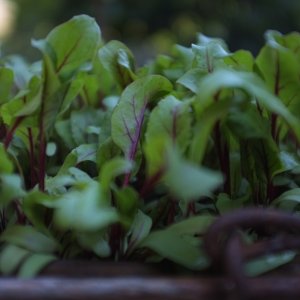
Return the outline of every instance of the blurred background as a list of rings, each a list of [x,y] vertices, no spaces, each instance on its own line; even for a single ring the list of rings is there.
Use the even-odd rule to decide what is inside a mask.
[[[84,13],[95,17],[100,25],[104,40],[118,39],[127,44],[135,54],[139,63],[143,63],[158,53],[167,53],[173,43],[189,45],[194,41],[197,32],[201,32],[206,35],[220,37],[227,42],[231,50],[242,48],[251,50],[255,55],[264,42],[263,35],[267,29],[276,29],[284,33],[300,30],[300,0],[144,0],[11,0],[0,0],[0,31],[1,51],[2,55],[13,54],[21,54],[31,61],[40,57],[38,52],[31,47],[30,40],[44,38],[53,27],[75,15]]]

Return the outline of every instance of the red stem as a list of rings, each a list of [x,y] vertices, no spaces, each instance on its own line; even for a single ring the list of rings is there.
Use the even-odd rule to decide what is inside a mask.
[[[39,189],[42,191],[46,190],[45,189],[45,181],[46,163],[46,147],[45,136],[43,131],[44,130],[40,131],[40,135],[39,140],[40,140],[39,151],[39,173],[38,177],[39,181]]]
[[[9,146],[12,140],[14,134],[16,130],[24,118],[24,116],[19,116],[21,117],[17,117],[11,129],[9,130],[8,131],[5,138],[4,143],[4,148],[7,149],[8,149]]]
[[[138,116],[135,115],[136,121],[136,130],[133,137],[129,136],[131,135],[129,133],[128,135],[131,141],[131,146],[129,150],[128,159],[131,161],[133,161],[136,154],[136,153],[138,146],[141,132],[144,119],[145,111],[147,106],[147,102],[146,101],[140,112]],[[131,172],[130,172],[125,175],[123,183],[123,187],[127,186],[129,183],[130,178],[131,176]],[[125,127],[126,127],[126,122],[124,123]]]
[[[192,215],[196,215],[196,209],[195,202],[191,202],[190,204],[189,202],[188,209],[186,215],[186,217],[188,217]]]
[[[215,127],[215,140],[220,167],[222,172],[225,176],[224,188],[224,192],[228,194],[229,195],[231,195],[231,178],[230,163],[229,152],[229,148],[225,140],[224,142],[221,135],[220,124],[218,121]]]
[[[118,259],[122,254],[122,240],[124,233],[120,224],[114,224],[111,226],[110,237],[109,242],[112,254],[111,252],[111,254],[113,259]]]
[[[169,211],[168,211],[167,224],[170,225],[174,223],[176,210],[176,202],[172,199],[171,198],[170,204]]]
[[[161,168],[153,175],[148,179],[146,180],[139,193],[141,198],[143,198],[152,190],[155,185],[160,179],[164,172],[164,168]]]
[[[18,224],[25,224],[26,220],[26,218],[20,207],[20,204],[17,200],[13,202],[14,207],[17,215],[17,220]]]
[[[32,188],[35,186],[36,182],[35,164],[34,147],[33,137],[32,133],[32,129],[30,128],[26,129],[28,130],[29,148],[29,152],[30,170],[30,188]]]

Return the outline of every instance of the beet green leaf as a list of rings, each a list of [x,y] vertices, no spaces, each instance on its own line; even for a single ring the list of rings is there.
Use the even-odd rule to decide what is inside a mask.
[[[184,266],[190,269],[197,270],[201,270],[205,268],[209,265],[209,261],[205,254],[203,249],[202,249],[199,237],[195,237],[195,235],[204,233],[209,224],[215,219],[211,216],[204,215],[202,216],[197,216],[174,224],[163,230],[154,231],[147,236],[137,247],[147,247],[154,251],[161,256]]]
[[[74,17],[66,23],[58,26],[50,32],[44,41],[33,42],[34,45],[39,47],[42,50],[43,54],[49,56],[53,62],[55,74],[57,74],[62,78],[68,78],[79,68],[88,62],[92,60],[95,56],[101,41],[101,33],[99,27],[94,19],[85,15],[84,15]]]
[[[126,158],[130,160],[134,159],[137,152],[144,123],[145,116],[148,104],[152,101],[171,91],[172,87],[171,83],[164,77],[157,75],[151,75],[136,80],[127,87],[122,94],[118,104],[114,110],[112,116],[112,140],[121,148],[124,153]]]
[[[104,46],[99,50],[99,58],[104,67],[107,69],[122,89],[124,88],[132,82],[133,82],[136,77],[134,73],[135,66],[134,59],[132,52],[122,43],[118,41],[110,41]]]
[[[151,143],[151,139],[159,136],[163,139],[170,140],[173,144],[177,145],[177,147],[181,152],[185,152],[190,142],[191,127],[192,117],[191,113],[191,109],[188,102],[181,101],[177,99],[173,96],[168,96],[160,101],[156,107],[152,111],[149,118],[146,134],[145,133],[147,143]]]
[[[174,197],[180,200],[185,203],[198,200],[200,197],[207,196],[216,188],[222,183],[222,176],[217,172],[208,169],[203,167],[200,167],[186,160],[179,155],[177,151],[173,149],[169,149],[167,153],[167,165],[165,177],[164,181],[170,190]]]

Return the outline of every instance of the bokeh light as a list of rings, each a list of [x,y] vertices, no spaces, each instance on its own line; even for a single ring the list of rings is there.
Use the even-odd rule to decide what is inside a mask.
[[[4,39],[13,32],[15,18],[16,16],[16,4],[8,0],[0,0],[0,40]]]

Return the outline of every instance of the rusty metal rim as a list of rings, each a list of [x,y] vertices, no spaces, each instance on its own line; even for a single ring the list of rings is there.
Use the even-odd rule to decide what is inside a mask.
[[[6,278],[0,280],[0,299],[11,300],[17,299],[30,300],[42,299],[46,300],[50,299],[54,300],[101,299],[113,300],[122,298],[124,300],[130,299],[132,300],[139,299],[148,300],[157,298],[167,300],[228,299],[235,287],[233,282],[229,279],[225,278],[167,278],[163,277],[155,278],[145,278],[133,277],[131,278],[91,278],[87,279],[49,278],[40,278],[27,280]],[[300,277],[295,278],[285,277],[268,277],[266,278],[259,278],[247,279],[249,286],[255,295],[255,299],[265,299],[267,293],[269,299],[280,299],[288,297],[288,299],[299,299],[300,295]]]

